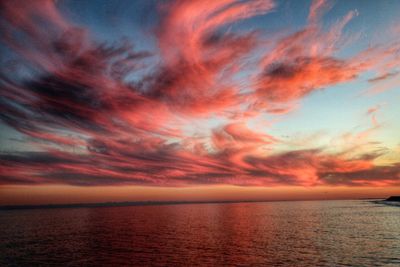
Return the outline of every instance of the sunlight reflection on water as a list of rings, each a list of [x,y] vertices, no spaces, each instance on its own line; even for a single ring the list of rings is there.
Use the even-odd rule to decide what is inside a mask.
[[[90,265],[185,266],[334,266],[342,265],[359,266],[394,266],[400,264],[400,208],[376,204],[368,201],[306,201],[296,202],[239,203],[235,204],[195,204],[121,207],[0,211],[0,237],[2,241],[0,247],[0,265],[57,265],[66,264],[74,266]]]

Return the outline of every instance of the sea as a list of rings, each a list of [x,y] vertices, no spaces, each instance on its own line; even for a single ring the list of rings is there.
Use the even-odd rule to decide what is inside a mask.
[[[400,266],[400,206],[393,206],[368,200],[341,200],[339,201],[296,201],[274,202],[186,204],[109,207],[0,210],[0,266],[291,266]]]

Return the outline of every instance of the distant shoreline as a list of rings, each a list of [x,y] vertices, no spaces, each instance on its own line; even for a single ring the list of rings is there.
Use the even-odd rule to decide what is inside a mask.
[[[109,207],[117,207],[140,206],[151,206],[172,205],[205,204],[224,204],[247,203],[256,203],[279,202],[285,202],[312,201],[329,201],[352,200],[371,200],[384,201],[384,198],[362,198],[360,199],[327,199],[305,200],[246,200],[224,201],[137,201],[115,202],[84,203],[58,204],[49,204],[27,205],[6,205],[0,206],[0,211],[13,210],[20,210],[43,209],[49,209],[72,208],[86,208]]]
[[[373,203],[385,205],[391,206],[400,207],[400,196],[390,196],[389,198],[381,200],[378,200],[372,201]]]

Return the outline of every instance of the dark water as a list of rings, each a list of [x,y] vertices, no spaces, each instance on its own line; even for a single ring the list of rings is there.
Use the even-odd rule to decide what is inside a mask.
[[[197,204],[96,208],[58,209],[0,211],[0,266],[64,266],[114,266],[123,265],[146,266],[352,266],[400,266],[400,207],[380,205],[365,201],[312,201],[308,202],[280,202],[224,204]]]

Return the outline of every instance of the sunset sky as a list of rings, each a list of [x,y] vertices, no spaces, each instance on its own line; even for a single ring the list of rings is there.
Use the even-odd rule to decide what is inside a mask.
[[[265,200],[379,197],[400,193],[400,73],[400,1],[349,0],[345,1],[200,0],[184,1],[78,1],[68,0],[10,1],[0,3],[0,204],[23,204],[147,200]]]

